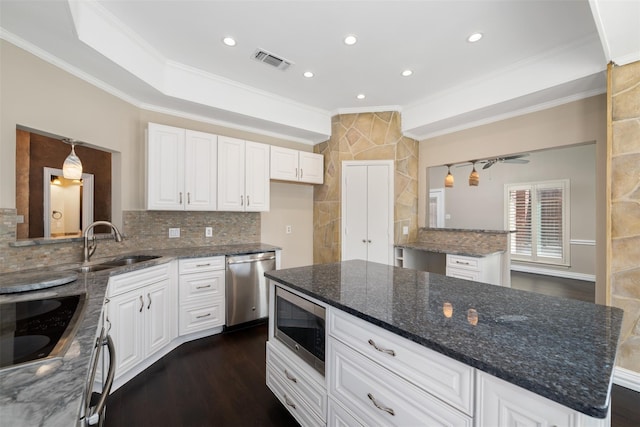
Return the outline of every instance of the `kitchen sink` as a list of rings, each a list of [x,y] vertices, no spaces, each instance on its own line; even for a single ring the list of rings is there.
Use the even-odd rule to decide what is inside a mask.
[[[83,273],[95,272],[100,271],[111,269],[123,266],[136,264],[142,262],[160,258],[160,256],[144,255],[131,255],[117,258],[113,260],[103,262],[98,264],[84,265],[77,268],[76,271]]]

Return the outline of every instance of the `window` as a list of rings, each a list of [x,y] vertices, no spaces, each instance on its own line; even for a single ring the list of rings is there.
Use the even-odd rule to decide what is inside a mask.
[[[553,181],[505,185],[506,209],[505,216],[509,230],[516,230],[510,234],[511,246],[511,256],[513,260],[565,265],[569,264],[569,180]]]

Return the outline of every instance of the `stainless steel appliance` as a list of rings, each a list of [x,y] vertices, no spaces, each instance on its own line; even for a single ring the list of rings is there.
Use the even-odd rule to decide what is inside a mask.
[[[275,338],[279,340],[321,374],[324,375],[325,363],[325,319],[326,313],[325,308],[308,300],[276,286],[274,330]]]
[[[116,362],[115,357],[115,348],[112,338],[108,335],[108,331],[102,328],[100,336],[96,340],[94,348],[92,367],[91,371],[88,377],[86,388],[84,411],[81,417],[82,424],[87,426],[94,425],[102,426],[105,418],[106,400],[110,393],[114,379]],[[92,391],[96,378],[99,363],[105,363],[102,351],[106,345],[109,357],[108,362],[108,369],[106,379],[102,378],[101,389],[100,393]],[[105,372],[103,366],[102,372]]]
[[[228,327],[268,317],[268,286],[263,272],[276,269],[276,256],[274,251],[233,256],[227,256],[226,261],[226,326]]]

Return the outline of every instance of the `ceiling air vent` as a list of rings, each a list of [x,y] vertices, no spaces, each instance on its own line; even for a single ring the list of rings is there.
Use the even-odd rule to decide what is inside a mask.
[[[289,68],[290,65],[292,65],[292,62],[288,61],[262,49],[257,49],[251,57],[256,60],[264,63],[283,71]]]

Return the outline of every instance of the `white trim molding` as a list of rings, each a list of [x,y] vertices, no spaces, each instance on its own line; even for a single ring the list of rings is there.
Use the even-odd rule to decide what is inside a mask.
[[[613,382],[617,385],[633,390],[640,393],[640,373],[619,366],[615,366],[613,372]]]
[[[593,282],[597,281],[595,275],[591,274],[582,273],[551,269],[534,266],[518,264],[514,264],[512,263],[510,267],[511,271],[515,271],[552,276]]]
[[[596,241],[595,240],[577,239],[571,239],[570,242],[571,245],[591,246],[595,246],[596,245]]]

